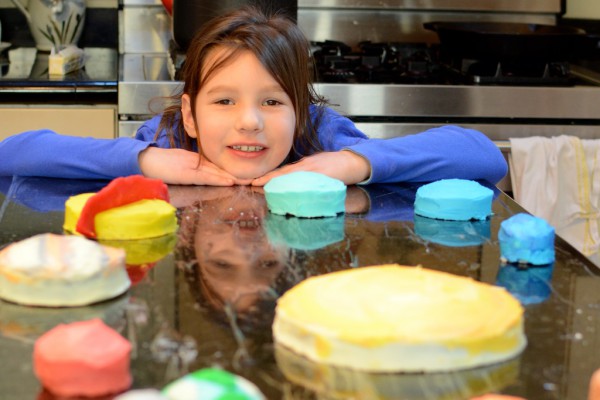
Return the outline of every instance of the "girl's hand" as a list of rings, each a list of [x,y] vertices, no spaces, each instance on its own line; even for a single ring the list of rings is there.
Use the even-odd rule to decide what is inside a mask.
[[[268,173],[263,176],[252,181],[252,186],[263,186],[271,179],[278,176],[298,171],[310,171],[320,173],[342,181],[347,185],[352,185],[363,181],[369,178],[371,171],[370,163],[363,157],[353,152],[345,150],[334,152],[322,152],[306,157],[295,163],[286,165]]]
[[[202,158],[199,165],[199,157],[198,153],[180,149],[166,149],[154,147],[149,147],[139,154],[138,160],[140,168],[144,176],[151,178],[158,178],[169,184],[196,185],[231,186],[237,184],[249,184],[249,181],[240,181],[230,174],[204,158]]]

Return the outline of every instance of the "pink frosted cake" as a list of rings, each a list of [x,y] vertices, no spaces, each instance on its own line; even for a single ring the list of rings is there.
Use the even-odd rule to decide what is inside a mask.
[[[46,389],[56,395],[68,397],[73,396],[84,396],[91,397],[120,392],[126,389],[131,385],[132,379],[129,369],[130,362],[129,357],[131,347],[130,343],[117,332],[103,323],[99,318],[86,321],[76,322],[69,324],[60,324],[40,337],[35,343],[33,357],[35,374]]]

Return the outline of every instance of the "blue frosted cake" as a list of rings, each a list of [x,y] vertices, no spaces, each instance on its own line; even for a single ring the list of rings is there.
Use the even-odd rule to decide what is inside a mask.
[[[519,213],[502,222],[500,228],[498,235],[501,257],[504,260],[511,263],[527,263],[535,265],[542,265],[554,262],[555,258],[554,242],[555,236],[555,229],[543,219],[524,213]]]
[[[472,220],[482,220],[488,218],[491,214],[493,191],[474,181],[458,179],[445,179],[421,186],[417,191],[414,206],[414,214],[426,217],[443,220],[465,221]]]
[[[290,215],[307,218],[326,217],[332,217],[345,212],[346,185],[341,181],[319,173],[304,171],[298,171],[271,179],[264,187],[265,196],[269,210],[274,214],[283,215]]]

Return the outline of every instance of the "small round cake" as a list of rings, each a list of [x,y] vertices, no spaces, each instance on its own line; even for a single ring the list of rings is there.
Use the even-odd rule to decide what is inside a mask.
[[[168,385],[162,390],[162,394],[169,400],[195,400],[199,399],[208,400],[230,399],[241,400],[264,400],[265,398],[258,388],[254,384],[242,377],[220,369],[214,368],[206,368],[194,372],[176,380]]]
[[[265,196],[269,210],[275,214],[308,218],[327,217],[332,217],[345,212],[346,185],[341,181],[319,173],[304,171],[298,171],[271,179],[264,187]]]
[[[543,219],[524,213],[519,213],[502,222],[499,230],[498,237],[500,248],[501,258],[506,261],[513,263],[517,262],[535,265],[542,265],[554,262],[555,258],[555,250],[554,245],[555,233],[555,229]]]
[[[422,268],[393,265],[384,265],[345,270],[306,279],[285,293],[278,301],[273,327],[274,342],[318,363],[359,370],[382,372],[427,372],[456,370],[487,365],[510,359],[518,355],[527,346],[523,328],[523,309],[520,303],[504,289],[451,274]]]
[[[492,207],[493,191],[474,181],[458,179],[446,179],[430,183],[422,186],[417,189],[414,206],[414,213],[425,217],[443,220],[465,221],[470,220],[482,220],[488,218],[492,213]]]
[[[56,395],[68,397],[81,396],[93,397],[123,391],[131,385],[132,379],[129,369],[130,362],[129,357],[131,349],[130,343],[117,332],[103,323],[99,318],[67,324],[60,324],[40,337],[35,343],[33,357],[35,375],[46,389]]]
[[[95,221],[96,237],[101,240],[128,240],[153,238],[174,233],[177,229],[176,209],[168,203],[159,199],[143,199],[138,201],[106,210],[96,214]],[[65,219],[63,227],[66,233],[79,234],[76,229],[79,218],[86,203],[96,193],[84,193],[69,198],[65,204]]]
[[[131,284],[125,268],[125,250],[101,245],[94,241],[82,237],[51,234],[40,234],[12,244],[0,251],[0,298],[13,302],[28,305],[56,307],[79,306],[100,302],[118,296],[127,291]]]

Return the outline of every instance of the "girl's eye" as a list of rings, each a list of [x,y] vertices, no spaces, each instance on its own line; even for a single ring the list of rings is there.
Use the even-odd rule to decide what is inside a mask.
[[[222,99],[218,100],[214,103],[221,105],[229,105],[233,104],[233,101],[229,99]]]
[[[273,99],[269,99],[264,102],[265,105],[270,106],[274,106],[282,104],[282,103],[278,101]]]

